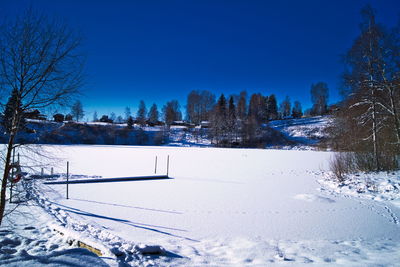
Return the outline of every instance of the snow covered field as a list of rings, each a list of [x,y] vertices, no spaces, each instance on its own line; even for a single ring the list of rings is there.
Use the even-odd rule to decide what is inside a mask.
[[[65,199],[65,185],[46,185],[37,182],[39,201],[54,218],[53,223],[68,229],[76,235],[121,252],[120,261],[130,264],[147,264],[192,266],[205,265],[219,266],[223,265],[236,266],[251,265],[260,266],[283,263],[302,264],[308,263],[362,266],[367,265],[396,265],[400,259],[400,209],[388,199],[377,202],[373,199],[341,194],[323,188],[319,182],[327,173],[331,152],[237,149],[154,147],[94,146],[47,146],[47,150],[58,156],[56,172],[65,172],[65,161],[70,160],[70,172],[76,175],[101,176],[107,178],[154,174],[155,155],[159,158],[157,174],[166,174],[166,157],[170,155],[170,176],[174,179],[162,180],[70,185],[70,199]],[[137,244],[160,245],[167,251],[166,256],[159,257],[153,256],[137,257],[135,253],[145,246]]]

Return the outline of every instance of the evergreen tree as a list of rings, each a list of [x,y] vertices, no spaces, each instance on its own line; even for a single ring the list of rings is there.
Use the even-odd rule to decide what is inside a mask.
[[[243,90],[240,94],[240,96],[237,107],[237,118],[242,121],[243,121],[246,119],[247,115],[247,93],[244,91]]]
[[[228,111],[228,122],[227,120],[228,125],[228,129],[230,136],[230,141],[232,141],[232,138],[235,136],[237,140],[237,131],[238,131],[237,127],[236,108],[235,106],[233,97],[232,96],[229,98]]]
[[[277,102],[276,98],[274,94],[273,94],[268,97],[267,105],[267,109],[268,119],[271,120],[276,120],[278,117],[278,111]]]
[[[217,144],[221,143],[219,142],[224,139],[227,132],[228,126],[227,119],[228,115],[227,108],[227,103],[224,94],[222,94],[218,100],[214,110],[211,122],[211,127],[212,133],[211,131],[212,138],[214,138]]]
[[[145,126],[146,124],[146,117],[147,111],[145,103],[142,99],[139,104],[139,108],[137,114],[137,120],[141,126]]]
[[[127,127],[128,129],[132,129],[134,121],[133,120],[132,116],[129,116],[127,120]]]
[[[22,105],[20,101],[20,98],[18,90],[14,89],[11,94],[5,106],[5,110],[4,111],[2,124],[4,128],[6,133],[9,134],[11,131],[14,124],[13,123],[13,119],[17,120],[16,121],[15,124],[18,129],[23,130],[25,127],[25,122],[24,113],[22,109]],[[14,114],[18,114],[18,116],[14,116]]]
[[[149,121],[153,125],[157,123],[159,119],[159,114],[158,109],[156,104],[154,103],[151,107],[148,115]]]

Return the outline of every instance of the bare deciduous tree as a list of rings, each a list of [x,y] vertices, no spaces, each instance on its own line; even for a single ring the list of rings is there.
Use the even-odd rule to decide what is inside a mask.
[[[2,95],[2,105],[10,95],[12,91],[16,92],[15,108],[11,120],[11,125],[4,156],[3,175],[1,185],[0,208],[0,225],[4,214],[6,201],[6,190],[12,164],[11,154],[14,148],[18,146],[16,142],[20,130],[19,123],[26,111],[36,109],[42,110],[54,105],[64,105],[69,103],[82,85],[83,77],[83,58],[79,51],[81,39],[63,24],[56,21],[50,21],[47,17],[39,16],[30,10],[11,21],[5,22],[0,28],[0,87]]]
[[[83,118],[84,114],[82,103],[78,100],[72,105],[71,110],[71,114],[76,121],[78,121]]]
[[[327,113],[327,106],[329,94],[329,90],[327,84],[323,82],[319,82],[315,84],[312,84],[310,94],[311,92],[311,98],[313,105],[312,110],[312,114],[315,115],[323,115]]]
[[[357,152],[357,163],[359,168],[372,171],[396,169],[399,165],[398,158],[400,151],[400,130],[399,109],[400,103],[399,90],[400,64],[399,57],[400,46],[398,40],[399,34],[398,30],[392,35],[381,25],[376,23],[373,9],[369,5],[362,10],[363,20],[360,26],[361,32],[345,56],[347,69],[343,79],[347,87],[344,91],[344,98],[336,119],[336,125],[339,130],[338,135],[342,149]]]

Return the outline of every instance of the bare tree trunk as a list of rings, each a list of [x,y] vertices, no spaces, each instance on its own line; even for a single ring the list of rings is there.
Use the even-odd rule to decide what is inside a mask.
[[[10,135],[9,140],[7,147],[7,151],[4,168],[4,172],[2,181],[1,185],[0,202],[0,224],[1,226],[2,222],[5,210],[6,198],[6,193],[8,178],[11,167],[11,158],[13,147],[15,135],[14,134]]]
[[[396,106],[395,107],[395,102],[393,93],[393,89],[392,86],[389,90],[389,95],[391,108],[393,113],[395,127],[397,140],[397,145],[399,148],[400,144],[400,128],[399,117]]]
[[[376,114],[376,107],[375,98],[373,101],[372,121],[372,128],[373,148],[375,160],[375,166],[376,170],[380,170],[380,166],[379,155],[377,137],[377,124],[376,119],[377,121]],[[373,97],[374,99],[374,96]]]

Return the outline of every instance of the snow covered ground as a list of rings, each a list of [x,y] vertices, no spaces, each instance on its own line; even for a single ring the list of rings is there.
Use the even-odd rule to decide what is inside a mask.
[[[103,245],[119,256],[119,261],[133,265],[141,264],[195,266],[203,265],[220,266],[260,266],[280,264],[306,264],[355,266],[376,265],[396,265],[400,260],[400,208],[388,199],[363,198],[334,192],[318,181],[328,174],[328,165],[332,152],[237,149],[154,147],[94,146],[48,146],[46,155],[56,155],[59,159],[51,162],[49,166],[55,166],[55,172],[65,172],[65,162],[70,160],[70,173],[80,176],[124,177],[154,174],[155,156],[158,160],[157,174],[165,174],[167,155],[171,156],[169,175],[174,179],[162,180],[69,185],[70,200],[65,199],[65,185],[45,185],[38,181],[35,185],[38,203],[44,207],[53,218],[53,224],[62,227],[86,240]],[[166,251],[163,256],[144,256],[137,252],[153,249],[157,249],[161,245]]]

